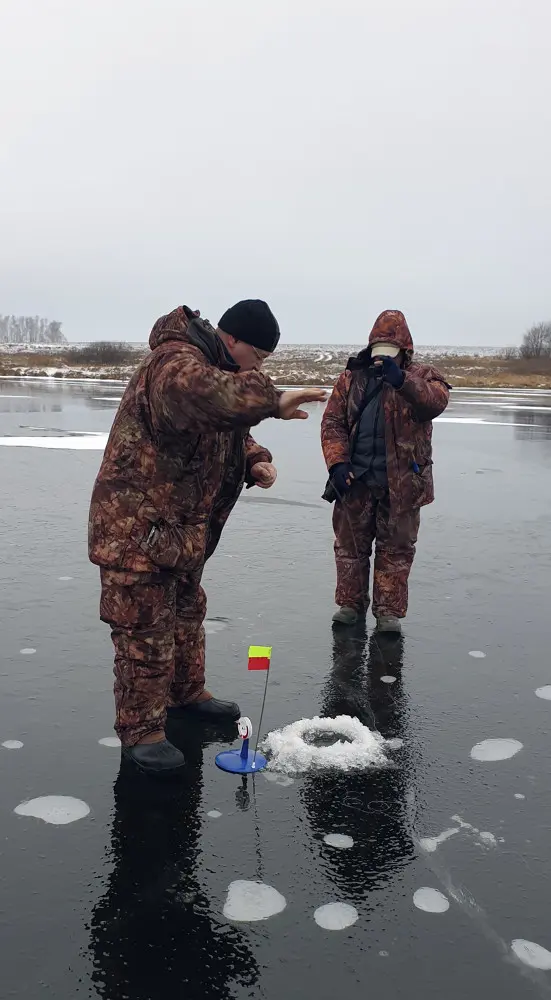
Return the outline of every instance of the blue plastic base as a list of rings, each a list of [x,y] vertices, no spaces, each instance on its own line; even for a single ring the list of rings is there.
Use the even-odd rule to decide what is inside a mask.
[[[253,774],[265,769],[267,765],[267,758],[257,750],[256,761],[254,751],[249,751],[246,757],[241,757],[241,750],[230,750],[221,752],[216,755],[215,762],[218,767],[226,772],[238,774]]]

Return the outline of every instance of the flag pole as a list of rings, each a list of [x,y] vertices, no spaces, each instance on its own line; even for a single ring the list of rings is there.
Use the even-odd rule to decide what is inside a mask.
[[[253,764],[253,768],[255,768],[258,745],[260,737],[262,723],[264,711],[266,700],[269,677],[270,673],[270,665],[266,672],[266,679],[263,698],[257,734],[254,755]]]

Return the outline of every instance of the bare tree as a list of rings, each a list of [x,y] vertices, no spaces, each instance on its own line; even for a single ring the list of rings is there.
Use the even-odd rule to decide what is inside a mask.
[[[551,355],[551,322],[542,322],[533,326],[525,333],[520,350],[521,357],[528,359],[537,358]]]
[[[66,338],[61,331],[61,323],[57,321],[50,321],[42,317],[16,316],[0,316],[0,343],[28,345],[41,344],[67,344]]]

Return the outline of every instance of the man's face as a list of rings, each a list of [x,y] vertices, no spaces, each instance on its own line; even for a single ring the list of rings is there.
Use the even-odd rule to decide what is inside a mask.
[[[270,356],[270,352],[261,351],[249,344],[229,336],[229,350],[235,362],[239,367],[240,371],[261,370],[265,360]]]

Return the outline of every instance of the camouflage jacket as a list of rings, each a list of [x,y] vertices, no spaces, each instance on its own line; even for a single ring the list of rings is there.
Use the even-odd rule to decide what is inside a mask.
[[[271,461],[271,454],[255,442],[248,429],[265,418],[278,415],[279,394],[268,377],[257,371],[239,372],[211,325],[184,305],[156,321],[150,337],[151,351],[136,371],[124,393],[114,421],[92,495],[89,519],[89,559],[97,565],[137,572],[154,572],[165,569],[184,574],[197,570],[215,548],[224,523],[238,497],[252,466],[258,461]]]
[[[403,385],[398,391],[386,383],[382,391],[382,405],[384,414],[388,484],[392,517],[407,510],[431,503],[434,499],[432,464],[432,420],[445,410],[449,399],[449,387],[441,373],[434,367],[413,362],[413,342],[403,313],[388,310],[379,317],[370,335],[369,346],[356,357],[350,359],[346,370],[338,378],[323,417],[321,434],[323,454],[329,471],[336,463],[349,462],[368,378],[367,369],[370,363],[370,347],[377,342],[390,342],[405,352],[405,377]]]

